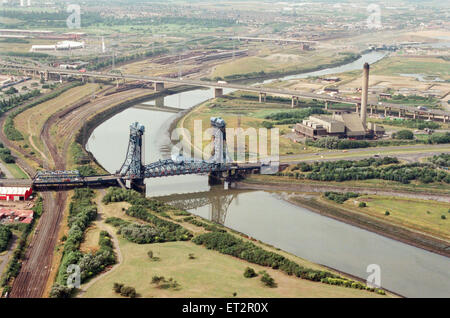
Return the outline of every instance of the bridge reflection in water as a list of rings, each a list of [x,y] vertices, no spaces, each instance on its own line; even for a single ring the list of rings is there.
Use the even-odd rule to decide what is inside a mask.
[[[208,219],[216,223],[223,225],[225,224],[226,216],[231,203],[238,198],[238,195],[247,192],[251,192],[251,190],[232,190],[234,189],[225,190],[221,187],[212,187],[209,191],[190,193],[166,195],[168,196],[152,197],[155,199],[162,201],[179,209],[188,211],[189,210],[197,209],[202,207],[209,206],[209,214]]]

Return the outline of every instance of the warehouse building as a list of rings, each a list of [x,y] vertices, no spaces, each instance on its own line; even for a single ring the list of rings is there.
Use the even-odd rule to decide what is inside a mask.
[[[367,137],[371,138],[375,136],[381,136],[385,133],[383,126],[378,125],[373,123],[369,123],[367,131],[364,128],[363,123],[360,117],[357,113],[352,113],[336,112],[332,115],[315,115],[310,117],[295,125],[295,132],[303,136],[315,139],[327,136],[333,136],[341,138],[362,139]]]
[[[367,123],[367,110],[368,94],[369,72],[369,64],[365,62],[363,69],[363,80],[361,102],[361,114],[337,111],[330,115],[311,116],[302,122],[295,125],[295,132],[303,136],[315,139],[327,136],[335,136],[340,138],[361,139],[368,137],[368,138],[372,138],[384,135],[385,132],[383,126],[372,123]]]
[[[33,221],[34,213],[32,210],[21,210],[17,209],[1,208],[0,211],[0,223],[11,223],[18,222],[26,224],[30,224]]]
[[[32,188],[30,187],[0,187],[0,200],[13,201],[27,200],[31,195],[32,193]]]

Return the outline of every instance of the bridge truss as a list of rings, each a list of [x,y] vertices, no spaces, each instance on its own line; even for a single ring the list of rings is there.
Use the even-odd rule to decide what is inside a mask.
[[[126,158],[124,163],[118,173],[121,177],[129,179],[139,179],[179,175],[220,172],[226,171],[230,170],[231,162],[227,151],[225,130],[226,124],[222,118],[211,117],[211,125],[213,129],[213,138],[214,142],[213,153],[209,160],[200,160],[179,156],[172,159],[165,159],[145,165],[143,163],[143,135],[145,130],[144,126],[136,122],[130,126],[130,136]]]

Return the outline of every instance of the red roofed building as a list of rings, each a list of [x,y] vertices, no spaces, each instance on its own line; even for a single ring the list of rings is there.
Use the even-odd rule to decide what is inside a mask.
[[[0,187],[0,200],[15,201],[23,200],[27,200],[32,193],[32,188],[30,187]]]
[[[0,223],[9,223],[18,222],[28,224],[32,222],[34,216],[34,212],[31,210],[19,210],[7,208],[1,208],[0,211]]]

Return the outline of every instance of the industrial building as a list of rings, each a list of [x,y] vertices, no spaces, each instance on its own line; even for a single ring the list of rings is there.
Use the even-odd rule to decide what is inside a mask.
[[[327,136],[333,136],[341,138],[362,139],[367,137],[372,138],[376,136],[382,136],[385,132],[384,127],[373,123],[366,124],[367,112],[368,84],[369,68],[367,62],[364,66],[363,75],[363,83],[361,103],[361,114],[337,111],[330,115],[314,115],[295,125],[295,132],[303,136],[315,139]]]
[[[30,187],[0,187],[0,200],[13,201],[26,200],[31,196],[32,192],[32,188]]]
[[[65,50],[80,49],[84,48],[84,42],[68,41],[61,41],[56,44],[52,45],[32,45],[31,49],[30,50],[31,52],[42,51],[48,51]]]
[[[33,221],[34,213],[32,210],[24,210],[5,208],[1,208],[0,211],[0,223],[11,223],[18,222],[26,224],[30,224]]]

